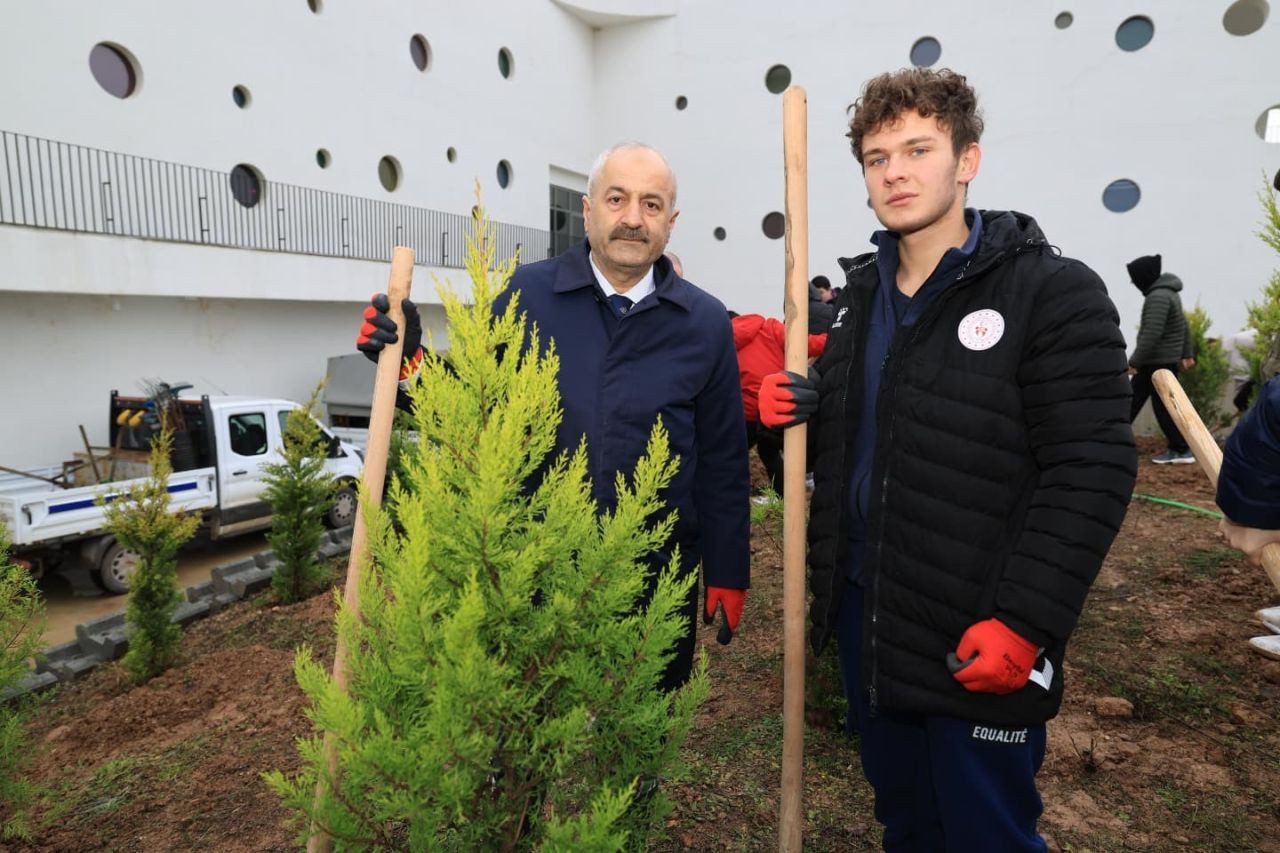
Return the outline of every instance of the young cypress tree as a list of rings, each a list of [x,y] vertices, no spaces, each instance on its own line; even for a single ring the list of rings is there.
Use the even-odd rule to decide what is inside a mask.
[[[1256,331],[1254,346],[1248,355],[1255,394],[1268,379],[1280,372],[1280,269],[1276,269],[1263,289],[1263,297],[1260,303],[1248,303],[1248,326]],[[1268,183],[1264,172],[1264,189],[1258,196],[1263,208],[1263,219],[1257,236],[1280,255],[1280,207],[1275,189]]]
[[[1199,304],[1186,314],[1188,333],[1192,336],[1196,365],[1180,373],[1180,381],[1191,403],[1208,427],[1213,428],[1223,425],[1229,421],[1221,405],[1224,386],[1227,382],[1229,370],[1227,357],[1218,341],[1210,341],[1208,334],[1212,321],[1205,310]]]
[[[0,523],[0,696],[30,671],[29,658],[37,651],[44,629],[44,607],[34,580],[28,570],[9,560],[9,539],[5,527]],[[31,830],[26,808],[32,789],[21,776],[33,750],[26,740],[21,716],[15,704],[0,701],[0,839],[30,839]]]
[[[318,424],[312,415],[323,381],[313,392],[305,408],[294,409],[287,417],[283,434],[282,462],[265,465],[266,497],[272,506],[273,522],[267,538],[280,562],[272,579],[272,588],[281,601],[291,604],[313,593],[324,578],[324,569],[316,555],[324,535],[324,517],[330,507],[336,480],[325,468],[327,446]]]
[[[171,473],[172,431],[166,427],[152,438],[150,453],[150,474],[142,486],[106,505],[106,528],[121,544],[139,555],[138,565],[131,579],[126,611],[129,645],[123,664],[136,684],[144,683],[168,668],[176,657],[181,628],[171,620],[181,598],[176,586],[177,550],[196,533],[199,517],[169,512],[168,479]]]
[[[465,306],[447,286],[439,288],[450,327],[452,372],[430,354],[413,394],[416,443],[404,449],[402,476],[389,484],[388,501],[396,513],[370,513],[371,565],[361,581],[361,616],[340,610],[337,628],[352,652],[349,693],[343,694],[304,648],[295,663],[298,680],[313,703],[312,719],[336,736],[340,773],[313,812],[314,784],[324,769],[320,737],[300,743],[306,769],[293,779],[270,773],[267,779],[291,805],[334,835],[340,848],[487,850],[639,850],[671,807],[661,789],[637,798],[638,781],[677,777],[676,756],[708,687],[702,658],[687,686],[669,695],[657,686],[685,627],[677,612],[695,577],[678,578],[674,561],[651,578],[641,560],[665,543],[674,519],[661,516],[660,492],[675,472],[665,432],[656,424],[645,456],[627,478],[619,475],[617,509],[600,515],[590,497],[585,448],[550,461],[535,490],[525,486],[550,454],[560,418],[556,353],[520,350],[526,327],[514,300],[502,316],[492,317],[492,305],[511,275],[514,260],[495,265],[493,233],[479,213],[467,248],[473,303]],[[655,590],[641,606],[647,584]]]

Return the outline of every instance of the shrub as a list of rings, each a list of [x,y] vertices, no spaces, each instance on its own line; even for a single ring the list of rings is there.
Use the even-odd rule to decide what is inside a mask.
[[[1256,330],[1257,334],[1254,347],[1249,355],[1251,374],[1256,392],[1266,380],[1280,371],[1280,267],[1273,272],[1263,291],[1263,298],[1259,303],[1248,303],[1248,326]],[[1280,255],[1280,206],[1275,189],[1266,183],[1264,174],[1264,190],[1258,195],[1263,207],[1264,217],[1257,236]]]
[[[511,261],[494,266],[493,230],[478,219],[467,253],[475,304],[466,307],[447,286],[440,289],[450,328],[452,374],[430,349],[413,396],[416,444],[401,446],[403,476],[390,484],[387,497],[396,514],[368,511],[372,563],[360,582],[360,617],[341,608],[337,627],[350,654],[349,693],[341,690],[304,649],[297,659],[297,679],[313,703],[311,716],[333,735],[340,775],[331,781],[319,737],[301,743],[305,770],[291,779],[276,771],[266,776],[288,804],[330,831],[340,846],[456,850],[638,850],[671,807],[660,788],[637,797],[638,782],[678,776],[676,757],[707,688],[704,658],[685,687],[668,694],[658,687],[678,639],[689,628],[677,613],[696,578],[678,575],[676,560],[651,577],[641,561],[666,542],[674,519],[659,519],[659,492],[675,473],[664,431],[657,425],[629,481],[619,476],[617,508],[600,516],[590,496],[585,447],[550,461],[536,487],[525,487],[552,449],[561,417],[555,348],[540,357],[535,346],[517,358],[525,330],[514,299],[501,317],[490,309],[514,268]],[[322,777],[324,793],[313,812],[315,782]]]
[[[1205,310],[1198,303],[1194,309],[1186,313],[1188,332],[1192,337],[1196,364],[1189,369],[1180,372],[1179,379],[1192,404],[1206,425],[1211,429],[1226,424],[1231,419],[1222,406],[1222,397],[1229,373],[1228,361],[1219,341],[1208,337],[1211,320]]]
[[[44,607],[34,580],[27,569],[11,561],[8,555],[9,539],[4,526],[0,524],[0,697],[30,671],[29,660],[37,649],[43,633]],[[21,776],[32,752],[31,746],[27,743],[21,716],[12,703],[0,702],[0,839],[29,839],[31,831],[26,808],[32,790]]]
[[[178,549],[194,535],[200,518],[169,511],[168,479],[172,472],[170,460],[173,432],[166,427],[152,437],[150,455],[150,476],[131,493],[106,504],[106,528],[121,544],[139,555],[138,565],[130,581],[126,613],[129,647],[123,663],[134,683],[144,683],[168,668],[176,657],[181,628],[171,620],[181,599],[175,585]]]
[[[313,593],[326,577],[325,568],[316,556],[324,535],[324,518],[331,505],[336,483],[335,478],[325,468],[328,448],[324,436],[312,414],[323,382],[313,392],[306,406],[295,409],[287,416],[283,434],[282,462],[265,464],[266,498],[272,506],[272,528],[267,538],[280,562],[272,579],[272,588],[280,600],[287,603],[298,601]]]

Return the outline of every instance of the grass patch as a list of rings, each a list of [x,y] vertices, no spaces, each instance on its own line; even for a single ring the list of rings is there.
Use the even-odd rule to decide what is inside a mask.
[[[1196,578],[1213,579],[1219,577],[1222,567],[1226,564],[1236,562],[1241,556],[1240,552],[1227,548],[1210,548],[1206,549],[1196,549],[1186,552],[1183,556],[1182,563]]]

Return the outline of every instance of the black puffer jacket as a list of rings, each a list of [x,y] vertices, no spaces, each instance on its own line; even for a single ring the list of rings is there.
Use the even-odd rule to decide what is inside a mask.
[[[1128,415],[1130,392],[1117,313],[1100,279],[1084,264],[1058,256],[1033,220],[1023,214],[986,211],[981,244],[956,281],[934,298],[916,325],[899,330],[886,359],[877,407],[877,436],[868,519],[863,673],[873,706],[960,717],[1000,725],[1026,725],[1054,717],[1062,697],[1062,655],[1087,593],[1127,509],[1135,478],[1136,456]],[[877,275],[874,254],[840,261],[848,277],[819,369],[820,404],[813,428],[816,484],[809,527],[813,646],[820,652],[835,627],[847,573],[848,480],[862,392],[862,341]],[[952,678],[944,662],[970,624],[993,616],[1046,650],[1048,690],[1035,684],[1007,696],[970,693]]]

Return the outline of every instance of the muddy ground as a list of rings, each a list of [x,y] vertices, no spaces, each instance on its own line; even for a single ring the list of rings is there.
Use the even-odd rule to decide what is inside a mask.
[[[1050,724],[1048,754],[1040,779],[1046,807],[1041,830],[1057,850],[1280,850],[1280,664],[1251,653],[1246,641],[1263,630],[1252,619],[1253,610],[1280,602],[1264,575],[1223,544],[1210,517],[1137,499],[1090,597],[1066,662],[1067,696],[1061,716]],[[274,607],[262,596],[195,625],[184,636],[181,664],[143,688],[131,688],[117,663],[33,702],[28,730],[39,751],[30,775],[37,786],[35,843],[16,850],[180,850],[259,851],[295,849],[295,838],[277,799],[259,779],[264,770],[299,766],[293,740],[309,731],[291,668],[294,647],[303,642],[331,655],[332,596],[321,595],[295,606]],[[776,850],[780,750],[782,593],[779,525],[765,519],[753,531],[754,577],[741,632],[727,648],[715,644],[712,629],[703,629],[701,643],[711,659],[712,692],[684,751],[690,778],[670,789],[677,808],[655,850]],[[841,733],[842,702],[832,659],[825,658],[810,667],[804,803],[806,849],[838,851],[877,848],[879,836],[855,743]],[[1213,494],[1196,466],[1152,466],[1153,445],[1144,442],[1138,492],[1211,508]],[[1107,716],[1117,696],[1132,704],[1132,716]]]

